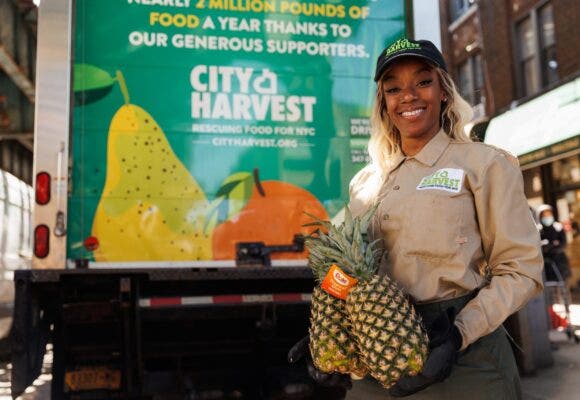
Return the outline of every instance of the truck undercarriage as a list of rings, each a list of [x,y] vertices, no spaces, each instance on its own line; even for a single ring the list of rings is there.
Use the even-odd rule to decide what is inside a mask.
[[[52,399],[81,399],[104,398],[274,399],[341,398],[343,393],[317,387],[307,376],[304,363],[293,366],[286,361],[287,350],[306,333],[308,328],[309,298],[314,282],[310,270],[301,267],[277,268],[182,269],[19,271],[14,279],[17,287],[13,331],[13,395],[19,395],[38,376],[47,342],[52,341],[54,348]]]

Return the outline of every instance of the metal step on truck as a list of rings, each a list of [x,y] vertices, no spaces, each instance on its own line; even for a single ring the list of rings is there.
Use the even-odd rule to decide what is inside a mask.
[[[312,216],[337,221],[348,199],[348,181],[367,162],[366,147],[374,88],[371,77],[378,53],[386,43],[408,33],[410,2],[385,0],[290,1],[286,0],[42,0],[39,7],[35,129],[35,165],[32,269],[15,272],[14,320],[12,330],[12,394],[16,399],[39,375],[47,343],[53,346],[51,399],[341,399],[345,392],[317,386],[307,375],[304,363],[290,366],[285,358],[289,348],[307,333],[310,295],[314,284],[303,242]]]

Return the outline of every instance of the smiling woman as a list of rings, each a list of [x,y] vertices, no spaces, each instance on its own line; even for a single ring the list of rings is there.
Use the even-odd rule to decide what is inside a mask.
[[[447,101],[435,69],[426,62],[416,58],[407,58],[401,60],[390,68],[384,73],[379,85],[382,90],[388,115],[399,130],[403,152],[408,155],[414,155],[439,131],[441,104]]]
[[[371,120],[370,163],[353,178],[350,185],[350,208],[356,217],[376,204],[377,210],[367,233],[370,241],[377,240],[383,247],[380,272],[389,276],[409,295],[422,319],[430,340],[430,353],[420,374],[413,376],[405,376],[387,390],[390,397],[409,396],[413,399],[466,399],[476,394],[478,399],[520,399],[521,393],[518,372],[511,349],[501,325],[507,317],[524,305],[542,289],[542,260],[538,233],[530,215],[516,158],[504,151],[481,143],[474,143],[463,131],[471,116],[470,107],[458,93],[447,71],[443,56],[431,42],[400,39],[385,49],[378,58],[375,79],[377,83],[375,103]],[[359,395],[356,382],[351,395]],[[377,336],[385,332],[376,326]]]

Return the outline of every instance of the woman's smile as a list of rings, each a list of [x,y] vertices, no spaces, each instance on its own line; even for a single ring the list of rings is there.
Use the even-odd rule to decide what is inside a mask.
[[[416,58],[404,58],[394,63],[385,73],[381,83],[388,115],[399,132],[404,153],[408,155],[415,155],[440,129],[440,121],[441,103],[445,97],[436,69],[426,62]]]
[[[424,114],[425,108],[419,108],[408,111],[404,111],[398,114],[405,118],[409,120],[414,120],[418,118]]]

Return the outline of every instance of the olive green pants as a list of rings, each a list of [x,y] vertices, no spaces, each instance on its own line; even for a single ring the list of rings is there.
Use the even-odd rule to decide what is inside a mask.
[[[404,398],[415,400],[439,399],[444,400],[516,400],[521,399],[521,389],[518,371],[514,356],[503,327],[500,328],[488,335],[481,338],[461,352],[451,374],[445,381],[434,384],[422,391]],[[353,388],[347,395],[346,400],[389,399],[388,392],[370,377],[362,381],[353,381]],[[458,312],[473,296],[466,296],[456,299],[416,306],[417,310],[427,324],[445,310],[453,306]]]

